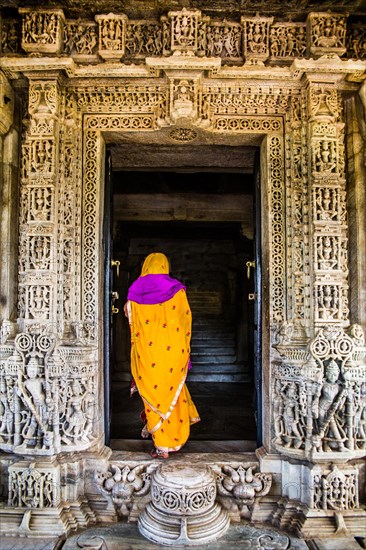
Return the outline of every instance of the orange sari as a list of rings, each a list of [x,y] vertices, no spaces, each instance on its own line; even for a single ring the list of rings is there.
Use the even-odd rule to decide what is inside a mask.
[[[144,404],[148,430],[152,437],[156,448],[162,451],[178,451],[187,441],[190,431],[190,425],[199,421],[200,419],[185,383],[189,361],[192,317],[185,290],[181,288],[169,300],[155,304],[142,304],[129,300],[128,306],[131,335],[131,369],[133,378]],[[143,266],[142,275],[168,273],[169,268],[167,259],[163,254],[155,253],[147,257]]]

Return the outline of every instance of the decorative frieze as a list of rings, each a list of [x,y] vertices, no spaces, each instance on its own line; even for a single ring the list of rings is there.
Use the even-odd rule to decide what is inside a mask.
[[[20,52],[20,42],[24,51],[31,54],[40,53],[54,55],[62,52],[72,56],[80,63],[94,61],[97,54],[106,61],[126,59],[140,61],[147,57],[187,53],[192,55],[222,58],[222,63],[237,64],[243,61],[253,63],[271,61],[286,62],[298,58],[328,54],[343,55],[348,47],[348,55],[360,58],[364,55],[364,29],[361,24],[347,26],[347,17],[343,14],[315,12],[309,14],[306,23],[295,23],[275,20],[261,15],[240,18],[242,22],[212,19],[198,10],[184,8],[178,11],[171,11],[158,20],[129,20],[126,15],[120,13],[98,14],[94,21],[80,20],[66,20],[61,9],[48,9],[19,8],[22,19],[22,31],[17,19],[4,19],[2,31],[2,52],[8,55]]]

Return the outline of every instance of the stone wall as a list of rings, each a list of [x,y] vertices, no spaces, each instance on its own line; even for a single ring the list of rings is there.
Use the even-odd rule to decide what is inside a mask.
[[[9,476],[6,503],[0,510],[6,533],[42,534],[55,521],[59,532],[86,525],[97,517],[117,518],[101,496],[100,478],[94,478],[98,460],[108,479],[115,475],[109,469],[110,451],[104,447],[103,387],[104,379],[103,333],[104,245],[102,238],[106,144],[118,139],[154,145],[210,144],[260,147],[262,216],[262,376],[263,448],[256,452],[261,475],[275,476],[276,483],[265,504],[247,512],[308,535],[325,527],[323,535],[346,529],[358,534],[365,516],[359,500],[360,459],[365,456],[365,346],[362,310],[356,302],[365,290],[360,255],[349,244],[349,236],[362,246],[363,199],[360,127],[354,125],[355,101],[365,74],[363,25],[348,24],[346,15],[337,13],[309,13],[303,22],[278,21],[259,15],[216,21],[198,10],[169,11],[159,21],[131,20],[123,14],[98,14],[94,21],[67,21],[62,10],[21,8],[17,17],[3,20],[0,103],[4,186],[2,204],[8,261],[3,262],[1,278],[10,294],[2,313],[0,356],[0,388],[2,415],[0,434],[1,461]],[[19,125],[12,111],[24,92],[19,180],[16,167],[16,139]],[[229,464],[226,477],[239,478],[232,468],[248,468],[243,456],[242,466]],[[19,219],[17,235],[14,220],[19,187]],[[348,225],[347,210],[355,213],[356,222]],[[346,172],[346,153],[351,167]]]

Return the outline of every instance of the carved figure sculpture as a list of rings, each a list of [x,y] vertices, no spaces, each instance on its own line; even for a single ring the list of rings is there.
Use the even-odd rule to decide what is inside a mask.
[[[326,451],[337,449],[342,451],[347,449],[344,447],[345,434],[336,415],[338,410],[343,406],[345,399],[345,392],[338,381],[340,370],[336,362],[332,359],[325,368],[325,380],[323,383],[319,401],[318,410],[314,409],[315,415],[318,420],[318,425],[317,436],[323,440],[323,450]],[[319,441],[316,437],[314,441],[319,450],[320,445]]]

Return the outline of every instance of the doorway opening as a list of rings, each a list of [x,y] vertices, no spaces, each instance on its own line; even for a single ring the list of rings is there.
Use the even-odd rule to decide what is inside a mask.
[[[172,276],[185,284],[193,318],[191,349],[192,368],[188,375],[187,384],[202,420],[192,427],[190,438],[185,447],[186,451],[247,451],[255,449],[257,436],[256,417],[254,332],[253,273],[247,274],[247,263],[254,259],[254,174],[250,173],[223,171],[219,172],[179,171],[125,171],[112,172],[113,204],[113,259],[120,262],[119,277],[114,276],[113,289],[120,297],[118,305],[120,313],[113,318],[113,344],[110,369],[111,391],[111,448],[141,451],[146,443],[140,436],[142,426],[139,415],[144,406],[137,393],[130,397],[130,339],[128,322],[122,311],[128,288],[139,275],[144,257],[155,251],[163,252],[169,258]]]

